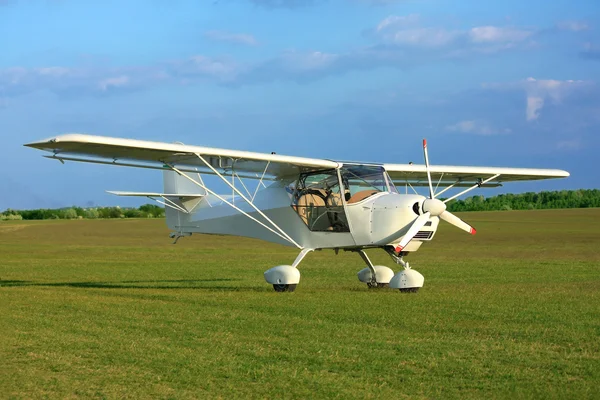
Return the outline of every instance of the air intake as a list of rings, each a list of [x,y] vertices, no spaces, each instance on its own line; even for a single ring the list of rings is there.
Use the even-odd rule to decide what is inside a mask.
[[[429,240],[432,238],[433,234],[433,232],[431,231],[418,231],[418,232],[414,237],[414,239],[421,240]]]

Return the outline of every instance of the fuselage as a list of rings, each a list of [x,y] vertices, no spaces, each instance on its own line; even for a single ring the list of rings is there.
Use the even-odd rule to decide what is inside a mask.
[[[277,233],[283,231],[301,247],[315,249],[380,247],[396,243],[402,238],[421,211],[425,196],[398,193],[382,170],[369,167],[363,172],[358,165],[346,170],[334,170],[276,181],[265,188],[258,190],[252,200],[253,206],[239,196],[223,197],[229,204],[213,195],[204,196],[191,213],[184,213],[170,208],[166,208],[168,228],[180,232],[231,235],[249,237],[287,245],[294,245]],[[404,251],[416,251],[424,241],[431,240],[438,226],[438,217],[432,217]],[[182,178],[167,171],[165,177],[165,187],[173,186],[173,181]],[[257,220],[274,229],[272,231],[259,224]]]

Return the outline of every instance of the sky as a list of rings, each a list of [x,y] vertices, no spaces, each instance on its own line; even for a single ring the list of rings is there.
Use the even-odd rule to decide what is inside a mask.
[[[148,201],[115,198],[104,190],[162,191],[162,175],[157,171],[73,163],[61,164],[22,144],[70,132],[160,141],[319,158],[395,163],[423,162],[421,139],[427,137],[431,164],[548,168],[564,169],[572,173],[568,179],[508,184],[499,189],[481,189],[474,194],[591,188],[599,188],[600,118],[600,3],[596,0],[506,0],[499,2],[472,0],[115,0],[0,0],[0,133],[3,167],[0,171],[0,210],[45,207],[140,204]]]

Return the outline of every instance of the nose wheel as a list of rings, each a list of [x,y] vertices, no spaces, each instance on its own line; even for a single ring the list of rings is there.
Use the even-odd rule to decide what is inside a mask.
[[[400,292],[407,293],[417,293],[419,289],[423,286],[424,278],[419,272],[410,268],[409,264],[403,260],[403,252],[396,253],[393,248],[394,247],[388,248],[386,246],[385,250],[397,264],[401,265],[404,269],[394,275],[390,281],[389,286],[394,289],[399,289]]]
[[[274,287],[275,292],[294,292],[297,286],[297,284],[273,284],[273,289]]]

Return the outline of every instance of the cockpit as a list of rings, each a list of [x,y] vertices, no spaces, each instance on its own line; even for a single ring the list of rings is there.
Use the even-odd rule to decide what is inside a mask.
[[[397,192],[396,188],[382,166],[345,164],[342,168],[300,174],[293,191],[292,206],[311,231],[338,232],[346,232],[350,231],[344,207],[359,203],[378,193],[385,192]]]

